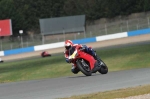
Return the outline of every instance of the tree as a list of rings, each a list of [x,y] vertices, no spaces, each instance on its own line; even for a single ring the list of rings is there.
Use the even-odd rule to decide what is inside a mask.
[[[26,28],[24,24],[23,24],[25,20],[24,21],[24,17],[21,11],[17,8],[16,8],[14,0],[1,0],[0,5],[0,10],[1,8],[0,12],[0,16],[1,14],[0,19],[11,19],[12,21],[13,33],[15,34],[19,32],[20,31],[15,31],[21,28],[24,29]],[[24,25],[21,25],[22,24]]]
[[[45,18],[60,17],[65,16],[82,15],[86,15],[86,20],[94,20],[99,19],[105,17],[112,18],[116,16],[121,15],[122,16],[131,14],[132,13],[145,11],[144,12],[150,11],[150,5],[149,7],[150,1],[150,0],[0,0],[0,19],[11,19],[12,21],[13,32],[16,36],[17,35],[19,30],[22,29],[25,31],[32,31],[30,30],[37,31],[38,34],[40,32],[39,23],[39,19]]]

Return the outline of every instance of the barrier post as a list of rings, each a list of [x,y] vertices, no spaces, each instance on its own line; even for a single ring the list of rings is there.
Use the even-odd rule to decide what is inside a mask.
[[[148,26],[150,29],[149,17],[147,18],[148,20]]]
[[[127,22],[127,31],[129,31],[128,19]]]
[[[23,37],[22,39],[23,30],[19,30],[19,32],[21,36],[21,45],[23,49]]]
[[[105,23],[105,32],[107,36],[107,25]]]

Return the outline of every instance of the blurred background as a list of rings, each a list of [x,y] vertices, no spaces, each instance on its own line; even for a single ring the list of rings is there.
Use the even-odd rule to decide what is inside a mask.
[[[130,31],[149,28],[150,26],[150,5],[149,7],[150,1],[148,0],[120,0],[122,1],[114,0],[110,1],[110,0],[74,0],[42,0],[44,1],[38,0],[24,0],[0,0],[0,20],[9,19],[11,19],[12,25],[12,35],[8,36],[0,36],[0,50],[7,50],[32,46],[52,43],[66,41],[64,40],[69,39],[73,40],[92,37],[111,34]],[[77,31],[77,27],[71,27],[71,31],[69,33],[67,29],[63,28],[57,33],[56,33],[52,29],[52,26],[59,27],[60,24],[68,25],[68,27],[73,19],[67,20],[63,22],[59,21],[55,25],[56,21],[51,21],[49,25],[45,26],[45,24],[41,25],[42,24],[39,20],[47,19],[52,20],[50,19],[62,18],[66,17],[77,16],[78,15],[84,15],[85,17],[83,20],[83,25],[78,27],[78,28],[82,28],[82,31]],[[41,27],[46,27],[51,29],[48,33],[42,31]],[[22,33],[18,32],[22,29]],[[79,21],[75,23],[80,23],[80,21]]]

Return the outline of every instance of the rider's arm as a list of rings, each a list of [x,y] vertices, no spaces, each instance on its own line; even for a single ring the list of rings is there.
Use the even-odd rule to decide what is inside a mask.
[[[84,51],[88,50],[87,49],[87,46],[85,45],[78,44],[77,47],[78,48]]]
[[[70,62],[69,58],[68,60],[69,56],[69,52],[66,50],[64,53],[65,59],[67,63],[71,63]]]
[[[74,47],[75,45],[76,49],[78,49],[82,48],[82,45],[80,44],[75,44]]]

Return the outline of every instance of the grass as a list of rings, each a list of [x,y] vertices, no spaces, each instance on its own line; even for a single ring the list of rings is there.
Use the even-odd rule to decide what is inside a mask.
[[[5,62],[1,64],[0,65],[0,83],[11,82],[22,81],[27,80],[40,79],[49,78],[53,78],[65,76],[70,76],[74,74],[70,71],[71,67],[71,64],[67,64],[65,61],[63,54],[60,54],[60,55],[44,58],[35,58],[23,60],[12,62]],[[102,50],[97,50],[97,53],[107,65],[109,69],[109,71],[115,71],[131,69],[137,68],[141,68],[150,67],[150,63],[149,59],[150,55],[149,51],[150,47],[149,44],[147,45],[134,46],[119,48],[114,48]]]
[[[0,64],[0,81],[1,83],[8,82],[12,82],[26,80],[38,79],[47,78],[52,78],[61,76],[61,73],[64,76],[69,75],[70,71],[68,67],[71,67],[66,65],[70,65],[68,64],[65,65],[65,64],[63,57],[64,56],[56,56],[54,57],[42,58],[38,58],[30,60],[24,60],[13,62],[6,63]],[[64,65],[62,65],[63,63]]]
[[[150,85],[145,85],[143,86],[133,87],[122,89],[121,89],[110,91],[101,92],[95,93],[84,95],[75,96],[64,98],[60,98],[63,99],[112,99],[121,98],[125,98],[131,96],[135,96],[139,95],[146,94],[150,93]],[[131,98],[129,99],[133,99],[135,98]],[[140,99],[139,97],[138,99]],[[144,99],[143,97],[142,99]],[[147,97],[146,99],[148,99]]]

